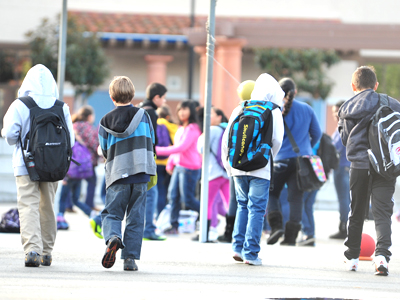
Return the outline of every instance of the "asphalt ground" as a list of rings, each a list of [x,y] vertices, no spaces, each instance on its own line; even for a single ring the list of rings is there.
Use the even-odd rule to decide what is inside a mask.
[[[102,268],[101,261],[105,248],[104,241],[99,239],[91,232],[87,218],[82,212],[65,214],[71,228],[67,231],[59,231],[53,253],[53,262],[50,267],[28,268],[24,266],[24,255],[19,234],[0,234],[0,299],[221,299],[225,300],[232,299],[315,298],[364,299],[400,299],[400,223],[393,217],[393,245],[391,249],[393,255],[389,265],[390,274],[386,277],[375,276],[372,261],[361,261],[357,272],[345,271],[343,252],[345,248],[342,241],[328,239],[329,235],[337,231],[338,213],[334,211],[323,211],[319,210],[315,212],[316,228],[316,247],[266,245],[266,236],[262,238],[260,256],[263,260],[263,266],[250,266],[233,260],[231,245],[222,243],[210,244],[190,241],[194,234],[184,234],[169,237],[166,241],[143,241],[141,259],[137,262],[140,271],[134,272],[123,271],[123,261],[118,258],[113,268],[109,269]],[[373,221],[367,221],[363,231],[375,238]],[[0,214],[12,207],[15,207],[15,203],[0,203]],[[222,219],[218,230],[223,231],[224,224]]]

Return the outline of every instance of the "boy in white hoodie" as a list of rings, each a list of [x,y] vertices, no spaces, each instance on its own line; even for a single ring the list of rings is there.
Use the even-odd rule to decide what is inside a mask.
[[[58,182],[47,182],[31,181],[24,163],[23,156],[18,138],[21,134],[23,144],[30,129],[30,110],[23,102],[17,99],[10,106],[4,118],[3,124],[2,135],[6,140],[9,145],[15,145],[13,156],[13,160],[14,176],[16,177],[18,209],[19,213],[21,238],[25,254],[25,267],[50,266],[52,261],[52,251],[54,246],[57,230],[54,209],[54,199]],[[53,106],[58,97],[58,92],[57,85],[51,73],[45,66],[38,64],[31,68],[28,72],[18,92],[18,97],[30,96],[40,108],[47,109]],[[63,110],[65,119],[70,135],[71,145],[74,145],[75,139],[68,105],[64,103]]]
[[[239,170],[231,167],[228,160],[223,160],[224,166],[230,176],[234,177],[236,197],[238,204],[233,234],[232,238],[234,239],[232,246],[234,253],[233,258],[237,261],[245,261],[245,263],[252,265],[261,265],[262,261],[258,256],[260,249],[260,242],[264,215],[265,215],[269,194],[271,162],[269,161],[265,167],[248,172]],[[251,100],[256,100],[269,101],[282,107],[283,103],[284,93],[275,79],[268,74],[265,73],[260,75],[256,81],[253,91],[251,95]],[[276,156],[281,146],[284,132],[284,128],[281,110],[277,109],[272,110],[273,127],[271,156]],[[230,130],[232,123],[241,111],[242,106],[238,105],[233,111],[223,137],[222,144],[222,157],[228,157],[228,139]]]

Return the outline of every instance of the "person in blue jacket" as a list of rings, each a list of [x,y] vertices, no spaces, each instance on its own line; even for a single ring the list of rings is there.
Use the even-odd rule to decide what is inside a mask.
[[[268,221],[271,227],[271,234],[267,240],[267,244],[275,244],[283,234],[284,238],[280,245],[296,245],[296,238],[301,228],[301,224],[303,208],[303,192],[298,188],[296,176],[296,159],[297,155],[293,150],[285,128],[285,133],[281,148],[274,161],[273,188],[270,192],[270,197],[267,209],[268,213],[267,215]],[[284,106],[282,113],[285,122],[292,134],[300,150],[300,155],[312,155],[312,149],[321,138],[322,132],[315,114],[312,108],[307,104],[293,99],[297,92],[295,82],[290,78],[283,78],[278,82],[285,93]],[[279,199],[282,190],[286,184],[288,188],[288,200],[290,209],[289,220],[285,225],[285,229],[283,231],[282,215],[280,210]]]

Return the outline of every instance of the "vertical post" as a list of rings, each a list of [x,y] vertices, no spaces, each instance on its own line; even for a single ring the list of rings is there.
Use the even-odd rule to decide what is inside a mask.
[[[59,41],[58,61],[58,65],[57,80],[59,92],[59,100],[63,102],[64,88],[65,75],[66,55],[66,51],[67,29],[67,0],[63,0],[62,13],[61,11],[60,18]]]
[[[193,77],[194,55],[194,51],[193,46],[189,45],[188,54],[188,99],[192,99],[192,95]],[[195,0],[191,0],[191,4],[190,23],[190,28],[194,27],[195,19],[194,15],[195,7]]]
[[[200,223],[200,242],[207,242],[207,222],[208,200],[208,180],[209,166],[210,144],[210,120],[212,96],[213,65],[214,50],[215,20],[215,12],[216,0],[210,0],[210,10],[207,25],[208,36],[207,37],[207,54],[206,75],[205,96],[204,119],[204,126],[203,130],[204,136],[203,155],[202,168],[201,191]]]

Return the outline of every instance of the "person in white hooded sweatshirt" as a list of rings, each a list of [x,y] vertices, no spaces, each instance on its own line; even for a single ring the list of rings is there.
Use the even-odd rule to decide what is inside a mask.
[[[233,258],[237,261],[243,261],[248,264],[253,265],[261,265],[262,261],[258,256],[260,249],[260,242],[264,217],[269,196],[269,191],[271,172],[270,174],[271,167],[270,160],[265,167],[249,172],[242,171],[231,167],[227,159],[222,161],[229,176],[233,176],[235,185],[235,191],[238,204],[233,234]],[[270,74],[264,73],[257,78],[250,100],[255,100],[270,101],[282,108],[283,103],[284,93],[276,80]],[[274,109],[272,112],[273,125],[272,144],[272,157],[276,156],[281,146],[284,133],[284,128],[282,114],[280,109]],[[233,111],[223,137],[222,144],[222,157],[228,157],[228,140],[229,132],[233,122],[240,112],[242,108],[239,104]]]
[[[21,239],[25,254],[25,266],[32,266],[36,267],[40,265],[50,266],[52,259],[52,251],[54,246],[57,230],[54,209],[54,200],[58,182],[36,182],[30,180],[23,158],[18,136],[21,134],[23,144],[30,127],[30,115],[29,108],[21,101],[16,99],[10,106],[4,117],[2,135],[6,140],[9,145],[15,145],[13,156],[13,163],[14,175],[16,179],[18,208],[19,212]],[[58,92],[57,85],[50,71],[44,65],[38,64],[31,68],[28,72],[18,92],[18,97],[29,96],[35,101],[40,108],[46,109],[52,107],[58,98]],[[70,135],[71,146],[74,144],[75,140],[68,104],[64,104],[63,109]]]

